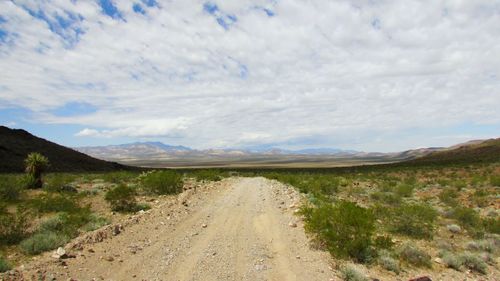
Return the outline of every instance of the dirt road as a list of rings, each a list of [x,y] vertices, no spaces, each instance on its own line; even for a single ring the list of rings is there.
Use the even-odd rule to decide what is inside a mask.
[[[125,228],[122,233],[100,243],[86,245],[76,254],[76,258],[66,259],[63,263],[54,261],[46,265],[57,279],[96,280],[309,280],[329,280],[333,275],[328,263],[328,255],[322,252],[311,250],[300,221],[293,214],[298,198],[296,192],[281,185],[262,178],[230,178],[207,191],[197,191],[198,195],[170,206],[156,206],[138,223]]]

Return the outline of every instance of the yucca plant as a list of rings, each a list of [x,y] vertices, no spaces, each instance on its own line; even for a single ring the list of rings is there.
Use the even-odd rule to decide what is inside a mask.
[[[37,152],[34,152],[29,154],[25,160],[26,170],[28,174],[33,180],[32,188],[41,188],[43,184],[42,181],[42,173],[48,168],[49,164],[48,158]]]

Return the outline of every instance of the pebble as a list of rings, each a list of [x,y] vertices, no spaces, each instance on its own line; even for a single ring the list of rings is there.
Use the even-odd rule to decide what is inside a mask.
[[[207,228],[207,224],[202,224],[202,228]]]
[[[298,226],[297,225],[295,222],[291,222],[290,221],[289,226],[294,228]]]

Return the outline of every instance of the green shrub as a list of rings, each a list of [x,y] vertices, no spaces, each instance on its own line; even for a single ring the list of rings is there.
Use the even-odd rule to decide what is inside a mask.
[[[401,203],[402,199],[401,200],[401,196],[398,195],[390,192],[375,192],[371,194],[371,198],[374,200],[382,202],[386,204],[392,205],[396,205]]]
[[[496,217],[498,218],[485,218],[481,220],[481,222],[485,231],[490,233],[499,234],[500,234],[500,217]]]
[[[207,169],[203,170],[199,170],[195,171],[193,175],[199,181],[219,181],[224,178],[223,177],[222,173],[218,170],[214,169]]]
[[[0,245],[8,245],[15,244],[22,240],[27,234],[27,229],[30,227],[31,215],[26,209],[19,207],[15,213],[8,212],[4,207],[0,206]]]
[[[48,231],[44,232],[37,233],[30,237],[24,240],[20,243],[20,247],[23,252],[27,254],[35,255],[46,251],[55,249],[67,243],[70,240],[67,236]]]
[[[156,194],[174,194],[182,192],[183,187],[183,183],[181,175],[174,171],[156,171],[146,175],[146,176],[142,178],[142,184],[145,190],[151,193]]]
[[[107,192],[105,196],[105,200],[110,204],[113,211],[124,212],[133,212],[137,210],[137,205],[135,197],[136,193],[135,189],[123,184],[121,184]]]
[[[408,184],[404,183],[406,184],[401,184],[396,187],[396,194],[400,196],[401,197],[411,197],[413,193],[413,191],[415,187],[416,186]]]
[[[19,178],[15,176],[12,176],[6,175],[4,176],[0,176],[0,201],[4,201],[11,202],[18,200],[23,189],[23,184]]]
[[[490,184],[493,186],[500,187],[500,175],[491,175],[490,178]]]
[[[11,265],[8,263],[6,259],[4,259],[1,255],[0,257],[0,273],[6,272],[7,271],[11,269]]]
[[[470,208],[464,207],[455,207],[452,212],[452,217],[458,221],[460,225],[467,229],[472,236],[477,237],[481,237],[483,232],[482,222],[480,217],[478,213],[474,210]]]
[[[353,265],[347,265],[341,269],[341,276],[344,281],[369,281],[369,279]]]
[[[55,173],[47,175],[44,186],[44,189],[48,191],[55,192],[63,192],[65,191],[64,187],[71,184],[76,178],[76,176],[74,175],[62,173]]]
[[[482,274],[486,274],[487,272],[487,265],[483,260],[482,258],[477,255],[470,253],[464,253],[461,257],[464,266],[471,270],[478,272]]]
[[[98,177],[102,178],[105,182],[118,184],[123,183],[129,182],[133,180],[138,176],[137,172],[123,171],[117,171],[115,172],[109,172],[98,175]]]
[[[344,201],[340,201],[334,205],[325,202],[316,208],[306,207],[301,210],[305,218],[305,226],[306,230],[314,234],[320,241],[324,243],[332,255],[341,258],[346,258],[350,257],[360,262],[367,262],[371,257],[371,247],[372,241],[371,237],[375,229],[375,219],[371,211],[359,206],[352,202]]]
[[[437,213],[432,207],[426,204],[420,204],[415,203],[411,204],[404,204],[394,209],[394,213],[390,223],[390,230],[393,232],[406,235],[410,237],[421,239],[431,239],[433,235]]]
[[[420,249],[408,243],[402,245],[398,252],[399,255],[401,259],[409,264],[419,267],[425,266],[426,267],[431,267],[431,257],[427,253]]]
[[[455,206],[458,204],[456,200],[458,196],[458,192],[454,189],[450,188],[445,188],[439,195],[439,199],[444,203],[450,206]]]
[[[374,246],[379,249],[385,249],[387,250],[392,249],[395,243],[393,242],[391,237],[389,236],[377,236],[374,241]]]
[[[47,193],[42,195],[37,198],[33,198],[30,203],[33,209],[34,209],[41,213],[60,212],[75,212],[80,208],[74,199],[68,196],[57,194]]]

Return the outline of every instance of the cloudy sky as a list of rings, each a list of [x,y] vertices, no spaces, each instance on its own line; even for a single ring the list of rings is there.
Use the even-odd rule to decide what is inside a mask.
[[[211,1],[177,0],[1,0],[0,8],[0,124],[15,128],[22,128],[50,140],[69,146],[115,144],[134,141],[155,140],[198,148],[276,146],[286,148],[331,147],[369,151],[395,151],[416,147],[450,145],[470,139],[500,137],[500,0],[417,1],[353,0],[217,0]]]

